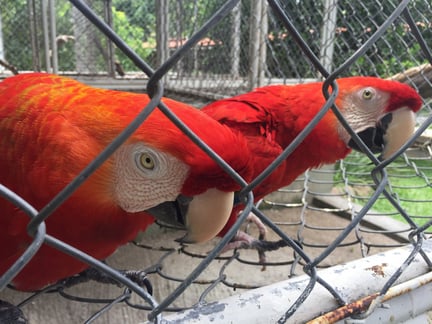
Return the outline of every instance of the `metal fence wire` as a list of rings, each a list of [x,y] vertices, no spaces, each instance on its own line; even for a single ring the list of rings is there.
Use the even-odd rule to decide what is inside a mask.
[[[111,322],[115,313],[121,313],[115,322],[135,322],[132,317],[155,322],[226,322],[246,315],[250,303],[256,308],[250,312],[259,321],[264,318],[272,322],[305,322],[323,315],[316,323],[333,322],[351,317],[351,323],[370,318],[382,308],[405,277],[418,277],[417,283],[405,288],[405,293],[420,285],[429,287],[432,251],[430,240],[432,217],[431,209],[432,147],[430,128],[432,122],[431,91],[431,25],[432,9],[428,1],[351,2],[347,1],[218,1],[155,1],[155,4],[130,2],[130,7],[121,7],[121,1],[92,1],[70,0],[71,8],[61,1],[57,8],[52,1],[42,1],[42,6],[36,6],[34,1],[0,1],[0,25],[5,43],[0,46],[2,73],[30,70],[43,70],[78,76],[91,76],[90,83],[105,75],[142,88],[145,82],[152,100],[128,127],[86,168],[44,208],[38,211],[5,186],[0,185],[0,195],[25,212],[32,219],[28,228],[34,237],[33,242],[19,260],[0,279],[0,299],[11,300],[36,322],[42,318],[47,323],[48,305],[62,298],[76,302],[56,312],[71,312],[73,322]],[[339,77],[349,75],[375,75],[394,78],[416,87],[424,102],[415,133],[389,160],[379,161],[374,155],[353,153],[335,165],[307,171],[291,185],[268,196],[258,205],[253,204],[252,186],[244,181],[178,119],[160,99],[166,95],[165,88],[186,94],[201,92],[209,99],[239,93],[260,85],[323,78],[325,88],[334,88]],[[200,147],[238,181],[242,184],[247,206],[225,237],[203,245],[180,245],[173,240],[179,236],[175,229],[154,225],[134,242],[123,248],[107,263],[97,260],[50,235],[44,222],[141,124],[155,109],[160,109]],[[83,261],[116,281],[120,287],[102,288],[102,295],[97,295],[94,288],[82,290],[88,283],[76,284],[83,278],[73,277],[33,294],[15,292],[8,284],[42,244],[48,244]],[[279,249],[267,253],[266,264],[259,264],[256,251],[242,249],[219,255],[222,250],[241,227],[254,236],[260,235],[255,228],[244,222],[250,210],[269,228],[268,240],[280,243]],[[368,265],[375,273],[375,290],[361,292],[353,265],[350,280],[341,287],[342,277],[329,277],[329,269],[343,273],[347,261],[357,262],[375,253],[378,257]],[[123,267],[122,254],[126,250],[134,255],[136,269],[148,262],[135,280],[114,269]],[[74,34],[67,30],[55,29],[55,12],[59,8],[70,11]],[[279,158],[286,158],[321,119],[318,115],[285,150]],[[156,31],[165,47],[160,48],[146,35],[168,26],[164,19],[169,17],[172,29]],[[275,304],[278,297],[283,296],[282,309],[275,317],[273,307],[265,303],[266,293]],[[15,9],[24,4],[30,28],[26,31],[19,22],[23,13]],[[131,21],[140,15],[150,20],[139,31]],[[160,12],[157,21],[145,15],[145,6]],[[331,108],[337,115],[334,98],[329,97],[321,112]],[[331,299],[330,305],[315,297],[320,289]],[[5,22],[18,24],[14,38],[7,34],[13,29],[5,28]],[[280,289],[275,293],[277,285],[295,291],[288,299]],[[259,30],[259,34],[244,32],[246,11],[250,30]],[[198,16],[199,6],[208,6],[208,16]],[[237,304],[230,298],[241,291],[242,303]],[[263,177],[276,169],[274,165],[264,171]],[[420,264],[424,272],[411,274]],[[135,12],[136,16],[121,16],[123,12]],[[303,311],[311,300],[315,305]],[[41,27],[38,17],[45,15]],[[342,311],[322,315],[338,308]],[[240,41],[253,45],[240,46]]]

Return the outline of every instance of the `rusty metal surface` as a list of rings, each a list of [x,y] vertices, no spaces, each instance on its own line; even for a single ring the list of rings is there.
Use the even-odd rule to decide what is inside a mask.
[[[347,299],[348,304],[340,307],[328,291],[319,284],[315,286],[309,296],[289,319],[289,323],[303,323],[309,320],[313,323],[333,323],[350,316],[364,312],[379,295],[381,288],[391,276],[413,252],[413,245],[402,247],[341,265],[318,271],[318,276],[327,283],[331,284],[340,295]],[[307,287],[310,276],[300,276],[268,286],[252,290],[215,302],[196,306],[192,309],[164,318],[164,323],[168,324],[177,323],[231,323],[242,324],[276,323],[288,305],[297,298],[300,292]],[[429,265],[424,261],[422,257],[417,255],[399,278],[381,301],[386,302],[398,296],[412,293],[417,289],[422,288],[431,289],[432,275]],[[432,258],[432,240],[428,240],[423,243],[423,251]],[[329,312],[323,316],[313,320],[316,316],[320,316],[323,312]],[[432,308],[432,298],[429,303]],[[405,314],[411,313],[405,309]]]

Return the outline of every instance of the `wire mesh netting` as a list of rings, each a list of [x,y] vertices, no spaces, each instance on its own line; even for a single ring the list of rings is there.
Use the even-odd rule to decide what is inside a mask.
[[[245,1],[240,3],[205,34],[168,72],[165,87],[191,92],[198,91],[228,96],[266,83],[282,83],[321,78],[320,70],[310,63],[275,13],[260,1]],[[21,70],[43,70],[69,74],[108,76],[116,76],[118,80],[149,77],[134,65],[120,49],[111,42],[67,1],[15,1],[1,0],[2,44],[0,48],[0,57],[9,67]],[[159,66],[189,39],[216,10],[222,5],[224,1],[160,1],[156,2],[100,1],[86,1],[135,52],[153,67]],[[397,6],[398,2],[389,1],[383,4],[377,1],[354,3],[347,1],[303,1],[300,6],[295,2],[282,2],[282,8],[298,32],[328,71],[336,69],[367,40],[388,18]],[[425,63],[421,49],[405,19],[397,17],[356,61],[340,71],[339,75],[377,75],[381,77],[389,77]],[[431,10],[429,2],[417,0],[409,4],[411,16],[427,44],[431,38],[429,14]],[[430,82],[424,77],[417,87],[430,88]],[[423,73],[431,73],[426,67]]]
[[[354,75],[374,75],[406,82],[418,90],[424,101],[423,109],[417,117],[417,132],[393,158],[382,162],[370,155],[355,153],[333,165],[307,171],[291,185],[268,196],[257,206],[253,205],[248,186],[243,192],[247,197],[247,207],[226,237],[200,245],[180,245],[173,240],[181,236],[178,230],[156,224],[130,244],[121,248],[105,265],[50,236],[43,225],[55,206],[61,204],[92,171],[88,168],[46,208],[38,212],[3,186],[0,194],[31,215],[34,228],[38,229],[33,244],[48,243],[83,260],[113,277],[121,286],[86,283],[72,286],[73,278],[32,295],[5,288],[0,297],[20,306],[33,322],[68,320],[75,322],[143,321],[146,317],[160,323],[163,315],[216,301],[242,291],[265,286],[304,274],[310,278],[307,287],[298,291],[295,299],[287,301],[278,322],[286,322],[313,292],[313,287],[324,286],[336,302],[336,307],[352,302],[354,297],[341,295],[332,283],[320,278],[318,270],[409,244],[410,253],[374,292],[383,297],[414,259],[431,268],[430,255],[423,250],[424,239],[431,234],[432,168],[432,143],[428,128],[432,122],[430,100],[431,94],[431,7],[428,1],[349,2],[345,1],[302,2],[254,1],[157,1],[153,2],[105,1],[0,1],[1,27],[0,57],[4,76],[20,71],[43,70],[83,77],[90,83],[108,83],[113,87],[146,89],[157,98],[166,95],[159,79],[167,89],[186,94],[201,94],[206,100],[237,94],[264,84],[300,82],[324,78],[329,81],[328,88],[339,77]],[[280,242],[280,248],[268,253],[265,264],[260,263],[256,251],[240,249],[218,255],[223,247],[240,227],[254,237],[261,235],[254,226],[243,222],[249,208],[269,227],[266,240]],[[141,269],[147,278],[140,286],[112,269]],[[16,266],[0,279],[3,288],[20,269]],[[107,152],[122,144],[124,137],[114,141]],[[310,312],[308,320],[329,309],[317,309],[318,313]],[[95,160],[100,164],[110,155],[106,152]],[[60,301],[61,309],[54,309],[55,316],[48,310]],[[22,259],[30,259],[35,251],[29,251]],[[157,100],[146,108],[151,110],[158,104]],[[310,123],[311,129],[318,123],[318,119]],[[290,144],[284,152],[293,150]],[[368,304],[359,310],[366,312]]]

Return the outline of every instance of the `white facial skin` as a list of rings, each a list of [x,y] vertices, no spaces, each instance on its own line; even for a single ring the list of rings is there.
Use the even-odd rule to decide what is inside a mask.
[[[373,87],[364,87],[345,96],[342,103],[343,109],[343,114],[355,132],[358,133],[370,127],[374,127],[379,119],[383,116],[384,110],[387,105],[390,95],[386,92],[378,90]],[[342,135],[342,139],[347,143],[350,141],[350,136],[341,124],[339,131]]]
[[[184,163],[172,155],[162,152],[150,147],[143,143],[122,145],[114,154],[114,169],[115,173],[114,192],[115,198],[119,206],[124,210],[128,212],[139,212],[155,206],[165,201],[173,201],[180,193],[183,184],[189,172],[189,167]]]
[[[189,173],[189,167],[180,160],[169,154],[161,152],[142,143],[122,145],[114,154],[114,196],[119,206],[124,210],[131,213],[143,211],[167,201],[174,201],[181,193],[182,186]],[[234,192],[224,192],[211,187],[206,191],[193,197],[189,205],[185,221],[188,232],[181,242],[188,243],[198,243],[210,240],[221,230],[228,220],[233,206]],[[171,217],[177,217],[174,213]]]
[[[375,127],[378,121],[384,116],[386,107],[390,96],[389,92],[382,91],[373,87],[363,87],[352,93],[345,96],[342,105],[344,107],[343,114],[355,132],[358,133],[370,127]],[[410,137],[414,131],[415,121],[415,114],[407,107],[402,107],[396,111],[392,112],[392,120],[384,136],[385,148],[382,154],[382,158],[386,159],[400,148]],[[347,143],[351,140],[348,133],[341,124],[338,129],[342,139]]]

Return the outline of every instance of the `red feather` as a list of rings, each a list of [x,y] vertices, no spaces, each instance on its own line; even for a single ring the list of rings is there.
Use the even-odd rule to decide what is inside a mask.
[[[258,176],[295,138],[302,131],[325,104],[321,82],[293,85],[274,85],[258,88],[251,92],[230,98],[217,101],[203,108],[203,112],[246,137],[251,153],[251,166],[253,170],[253,177]],[[351,150],[341,138],[340,133],[341,126],[333,112],[329,111],[306,138],[284,162],[253,190],[255,201],[260,200],[266,195],[284,186],[288,185],[307,169],[334,162],[345,157]],[[415,112],[421,108],[421,99],[413,89],[402,83],[370,77],[353,77],[338,79],[339,93],[336,104],[340,110],[348,109],[346,101],[347,96],[364,87],[374,87],[386,93],[390,96],[385,107],[375,107],[378,110],[383,108],[382,115],[404,106],[408,107]],[[220,235],[224,234],[237,219],[237,215],[242,206],[237,206],[233,212],[231,217]]]

